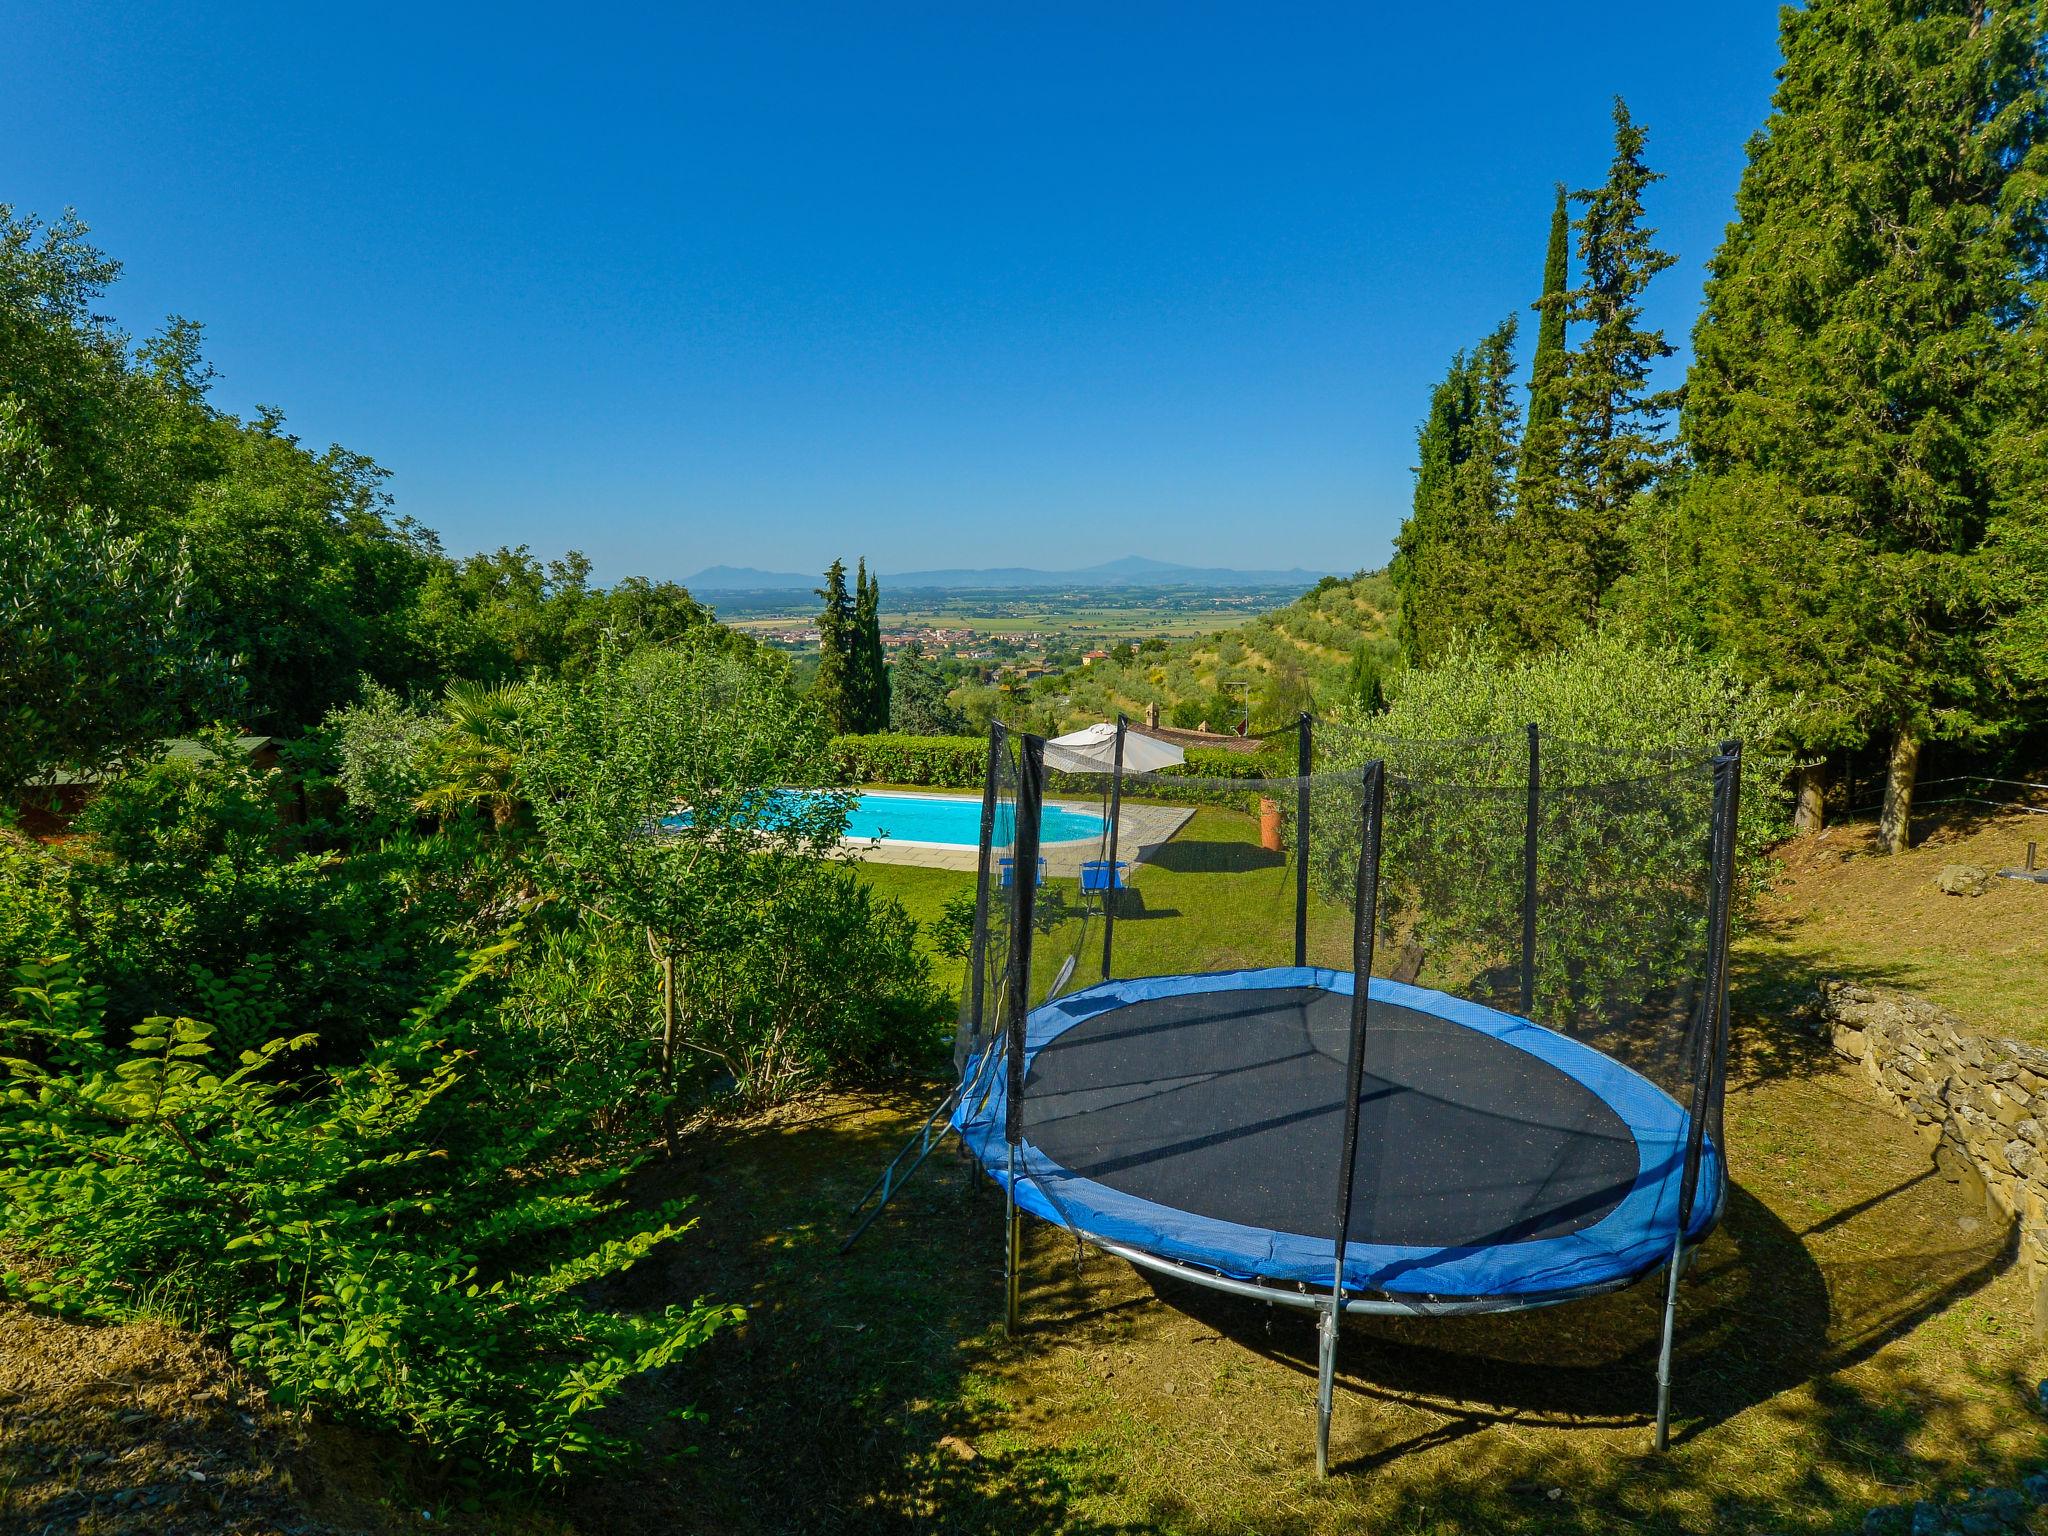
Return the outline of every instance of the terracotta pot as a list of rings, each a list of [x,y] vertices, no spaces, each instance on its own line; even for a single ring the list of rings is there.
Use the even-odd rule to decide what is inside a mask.
[[[1259,803],[1260,841],[1263,849],[1273,852],[1283,852],[1281,807],[1277,801],[1269,797],[1261,797]]]

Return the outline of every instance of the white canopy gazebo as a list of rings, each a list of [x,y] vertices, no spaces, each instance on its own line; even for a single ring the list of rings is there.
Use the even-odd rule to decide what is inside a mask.
[[[1109,773],[1115,769],[1117,725],[1104,721],[1046,741],[1044,760],[1046,767],[1070,772]],[[1126,728],[1122,764],[1125,773],[1150,772],[1186,763],[1182,747]]]

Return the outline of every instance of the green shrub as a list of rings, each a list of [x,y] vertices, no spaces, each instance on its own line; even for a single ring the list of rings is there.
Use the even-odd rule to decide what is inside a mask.
[[[77,943],[67,862],[60,856],[27,838],[0,828],[0,974],[11,974],[16,966],[37,958],[74,949]]]
[[[878,896],[843,862],[779,860],[781,872],[738,943],[696,957],[683,978],[691,1046],[724,1066],[742,1097],[759,1103],[825,1082],[866,1082],[936,1065],[950,1025],[951,1004],[933,986],[928,963],[916,945],[917,926],[895,900]]]
[[[414,707],[390,690],[366,681],[361,702],[330,712],[324,728],[333,736],[339,765],[336,780],[349,809],[363,819],[389,825],[409,825],[420,816],[416,805],[427,784],[422,759],[444,724],[437,716]]]
[[[1529,722],[1540,729],[1538,1016],[1563,1020],[1697,981],[1704,952],[1712,754],[1723,739],[1747,743],[1738,840],[1740,895],[1753,893],[1766,877],[1765,847],[1782,833],[1784,758],[1772,749],[1785,720],[1785,707],[1715,660],[1607,630],[1548,656],[1504,660],[1458,642],[1429,670],[1399,673],[1392,702],[1377,715],[1354,702],[1322,734],[1324,763],[1357,765],[1379,757],[1389,769],[1380,917],[1383,941],[1422,946],[1429,983],[1485,995],[1499,987],[1486,974],[1519,961]],[[1350,880],[1358,833],[1348,820],[1315,830],[1319,877],[1330,887]]]
[[[1293,776],[1298,770],[1297,741],[1292,733],[1271,737],[1259,752],[1249,753],[1218,747],[1187,748],[1185,769],[1165,771],[1211,778],[1232,779],[1257,779]]]
[[[644,1316],[610,1310],[587,1299],[588,1283],[623,1270],[690,1227],[681,1203],[632,1214],[610,1193],[629,1168],[552,1175],[545,1170],[580,1104],[509,1117],[490,1089],[491,1072],[458,1009],[461,983],[435,996],[362,1063],[283,1090],[279,1068],[311,1037],[274,1038],[228,1062],[207,1023],[152,1017],[121,1048],[108,1042],[103,996],[62,959],[22,972],[17,1016],[0,1024],[0,1230],[37,1263],[3,1275],[9,1293],[77,1315],[112,1319],[165,1308],[227,1338],[235,1358],[264,1376],[279,1400],[404,1435],[458,1463],[544,1477],[629,1454],[632,1447],[591,1427],[591,1417],[636,1375],[675,1361],[737,1315],[701,1302]],[[498,957],[480,956],[468,979]]]
[[[506,1051],[520,1062],[520,1072],[500,1086],[506,1097],[540,1104],[567,1095],[587,1105],[586,1151],[601,1157],[639,1149],[660,1124],[667,1097],[660,1080],[661,1013],[659,983],[643,930],[548,900],[527,918],[524,941],[506,978],[494,1026],[506,1036]]]
[[[318,847],[313,831],[280,816],[273,774],[255,768],[238,752],[222,752],[205,761],[165,760],[110,781],[74,822],[81,838],[68,849],[76,940],[34,952],[73,947],[90,957],[92,974],[109,990],[113,1016],[125,1026],[154,1013],[202,1013],[211,1003],[206,986],[239,973],[252,986],[259,961],[277,1014],[320,1037],[325,1059],[359,1054],[376,1022],[400,1016],[430,976],[451,962],[453,952],[436,931],[441,914],[420,900],[422,864],[453,859],[474,865],[459,844],[396,841],[364,855],[339,855]],[[230,1043],[238,1050],[257,1041],[238,1033]],[[253,1013],[215,1021],[232,1029]]]
[[[987,768],[987,736],[926,736],[895,734],[839,735],[832,739],[830,750],[836,781],[848,785],[883,783],[962,789],[980,789]]]

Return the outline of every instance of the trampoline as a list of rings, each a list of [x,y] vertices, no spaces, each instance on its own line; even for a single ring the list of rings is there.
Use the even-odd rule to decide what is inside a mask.
[[[1690,1255],[1719,1221],[1728,1184],[1720,1115],[1727,1047],[1727,960],[1741,759],[1738,742],[1695,753],[1617,752],[1527,735],[1449,742],[1351,741],[1355,765],[1316,771],[1308,716],[1300,719],[1297,774],[1257,780],[1126,772],[1123,719],[1106,773],[1048,772],[1043,739],[991,726],[973,926],[955,1055],[959,1082],[856,1206],[852,1243],[942,1140],[953,1134],[1005,1196],[1008,1327],[1021,1326],[1022,1217],[1035,1217],[1142,1269],[1318,1315],[1317,1468],[1326,1473],[1340,1319],[1351,1312],[1431,1315],[1533,1308],[1577,1300],[1666,1273],[1654,1440],[1667,1445],[1676,1287]],[[1091,862],[1040,856],[1047,783],[1064,798],[1098,794],[1103,832]],[[1192,808],[1161,845],[1119,846],[1124,805],[1133,798]],[[1089,865],[1128,869],[1124,890],[1091,889]]]
[[[1015,1193],[1021,1209],[1147,1266],[1269,1287],[1264,1298],[1321,1305],[1335,1270],[1331,1183],[1323,1175],[1341,1151],[1354,978],[1338,971],[1290,967],[1101,983],[1034,1010],[1025,1026],[1024,1139]],[[1344,1253],[1345,1310],[1423,1311],[1494,1310],[1583,1296],[1629,1283],[1669,1259],[1683,1182],[1688,1113],[1641,1074],[1570,1038],[1485,1006],[1376,976],[1354,1161],[1354,1215]],[[1000,1052],[985,1064],[987,1090],[959,1104],[953,1121],[967,1147],[1000,1181],[1010,1179],[1003,1126],[1008,1066]],[[1718,1216],[1718,1204],[1697,1204],[1687,1236],[1695,1242]],[[1718,1191],[1718,1149],[1708,1140],[1706,1187]]]

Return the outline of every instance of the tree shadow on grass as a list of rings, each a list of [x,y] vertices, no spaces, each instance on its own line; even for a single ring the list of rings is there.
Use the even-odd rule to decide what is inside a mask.
[[[1180,838],[1145,852],[1145,863],[1165,871],[1187,874],[1219,874],[1246,873],[1279,867],[1287,862],[1285,853],[1268,850],[1254,843]]]
[[[1673,1453],[1659,1458],[1650,1451],[1663,1292],[1661,1275],[1609,1296],[1537,1311],[1466,1318],[1348,1319],[1340,1346],[1332,1480],[1307,1486],[1326,1506],[1262,1516],[1256,1528],[1273,1534],[1360,1528],[1427,1531],[1856,1530],[1866,1508],[1928,1473],[1914,1439],[1936,1421],[1959,1422],[1978,1410],[1945,1381],[1878,1354],[1884,1346],[1985,1284],[2008,1258],[2007,1233],[1990,1222],[1956,1225],[1954,1195],[1927,1173],[1911,1173],[1796,1230],[1746,1189],[1732,1189],[1727,1219],[1684,1277],[1676,1338]],[[1169,1309],[1291,1373],[1299,1475],[1310,1454],[1316,1342],[1313,1317],[1144,1273],[1143,1288]],[[1027,1305],[1034,1331],[1055,1339],[1078,1321],[1063,1310],[1094,1287],[1041,1260]],[[1761,1409],[1785,1449],[1744,1461],[1745,1434],[1710,1439],[1709,1431]],[[1836,1455],[1878,1483],[1866,1501],[1844,1500]],[[1218,1529],[1191,1507],[1164,1524],[1191,1532]],[[2020,1374],[2008,1371],[2013,1420],[2026,1393]],[[1984,1455],[1969,1476],[2000,1470]],[[1804,1507],[1809,1518],[1788,1525],[1787,1509]]]
[[[1830,1271],[1815,1261],[1797,1233],[1739,1186],[1731,1189],[1727,1217],[1682,1278],[1674,1357],[1674,1433],[1683,1440],[1804,1382],[1849,1367],[1992,1276],[2006,1257],[2007,1235],[1987,1221],[1976,1236]],[[1665,1280],[1660,1272],[1623,1291],[1551,1308],[1463,1317],[1349,1317],[1340,1343],[1339,1378],[1345,1392],[1358,1398],[1430,1404],[1481,1427],[1493,1423],[1620,1427],[1652,1424]],[[1316,1344],[1312,1315],[1293,1309],[1280,1310],[1162,1277],[1153,1284],[1159,1298],[1241,1344],[1292,1366],[1308,1381],[1315,1374]],[[1877,1217],[1887,1202],[1912,1196],[1916,1178],[1831,1221]]]
[[[962,1342],[986,1334],[1003,1309],[1001,1203],[973,1189],[969,1166],[952,1146],[936,1152],[861,1241],[841,1256],[850,1207],[943,1089],[868,1099],[829,1099],[689,1135],[684,1157],[648,1168],[636,1196],[649,1204],[675,1194],[695,1195],[700,1226],[622,1279],[612,1298],[624,1305],[654,1306],[701,1295],[745,1305],[748,1317],[637,1393],[604,1427],[634,1440],[641,1464],[631,1475],[578,1485],[568,1509],[583,1532],[1075,1532],[1082,1536],[1119,1536],[1142,1528],[1091,1521],[1075,1511],[1107,1488],[1100,1459],[1079,1448],[990,1445],[983,1423],[1002,1409],[1002,1384]],[[694,1422],[671,1417],[685,1405],[703,1416]]]
[[[1909,986],[1911,979],[1905,967],[1847,959],[1803,940],[1796,922],[1759,918],[1750,923],[1732,955],[1730,1002],[1735,1025],[1731,1039],[1731,1079],[1742,1080],[1824,1076],[1841,1065],[1819,1016],[1819,982],[1828,978],[1870,986]]]

